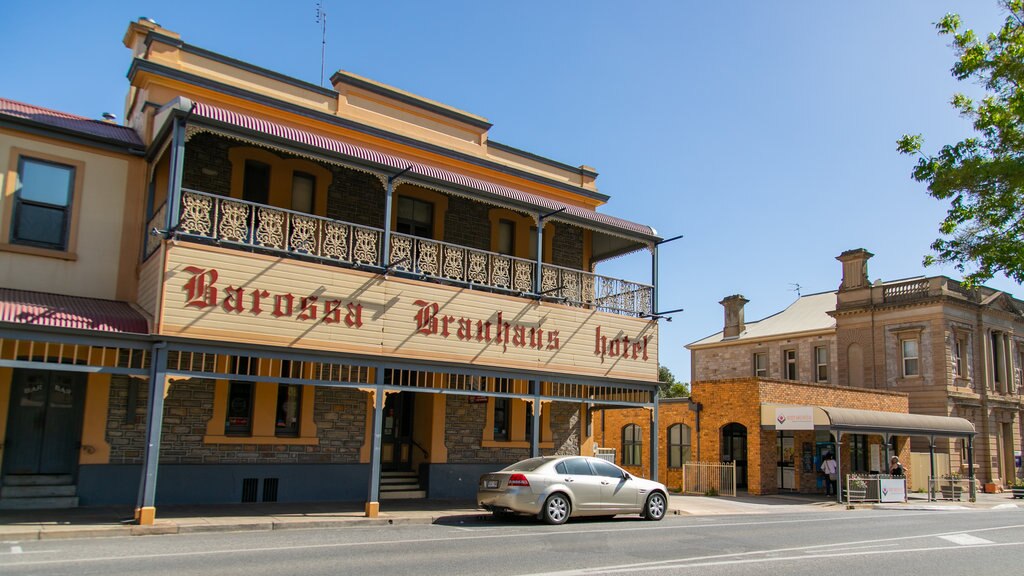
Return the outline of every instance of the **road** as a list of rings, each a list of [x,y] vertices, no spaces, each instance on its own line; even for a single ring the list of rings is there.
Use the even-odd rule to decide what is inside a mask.
[[[725,575],[758,574],[816,575],[890,574],[930,576],[1024,573],[1024,508],[1000,510],[844,510],[806,514],[711,516],[671,516],[656,524],[626,517],[605,521],[573,521],[563,526],[546,526],[527,520],[498,521],[486,516],[452,517],[439,524],[364,528],[308,529],[118,538],[6,542],[0,543],[0,573],[7,575],[103,575],[140,573],[181,576],[214,574],[248,576],[368,574],[424,575],[477,574],[491,575],[676,574]]]

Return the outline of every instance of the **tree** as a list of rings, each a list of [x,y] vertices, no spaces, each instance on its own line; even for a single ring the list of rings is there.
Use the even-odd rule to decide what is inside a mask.
[[[672,372],[665,366],[659,365],[659,382],[660,396],[663,398],[668,398],[685,397],[689,395],[689,389],[687,383],[678,382]]]
[[[975,135],[944,147],[935,156],[922,153],[922,135],[904,135],[898,142],[898,149],[902,154],[920,155],[911,175],[916,181],[926,183],[930,196],[951,204],[938,230],[944,236],[931,243],[934,253],[924,258],[925,266],[940,262],[953,264],[959,271],[972,270],[964,279],[968,285],[978,285],[1000,272],[1019,283],[1024,282],[1024,0],[1001,0],[1007,15],[1002,28],[981,41],[971,29],[963,29],[959,15],[949,13],[935,25],[940,35],[950,37],[957,60],[950,71],[957,80],[975,80],[985,89],[985,95],[979,102],[961,93],[954,94],[950,104],[973,123]]]

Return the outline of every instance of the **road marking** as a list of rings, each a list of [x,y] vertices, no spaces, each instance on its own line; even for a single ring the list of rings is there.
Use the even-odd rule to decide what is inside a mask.
[[[23,550],[22,550],[21,546],[11,546],[11,554],[21,554]]]
[[[977,537],[969,534],[962,533],[960,534],[955,534],[940,536],[940,538],[962,546],[973,546],[987,544],[993,544],[992,541]]]

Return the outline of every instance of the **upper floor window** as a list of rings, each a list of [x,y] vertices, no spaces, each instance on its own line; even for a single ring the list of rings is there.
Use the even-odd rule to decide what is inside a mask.
[[[498,230],[496,252],[506,255],[515,256],[515,223],[511,221],[502,219],[498,223]]]
[[[395,232],[426,238],[432,238],[434,227],[434,208],[432,203],[406,196],[398,196],[397,201],[397,214]]]
[[[916,338],[907,338],[900,341],[902,359],[902,375],[905,377],[916,376],[920,374],[919,363],[919,340]]]
[[[294,172],[292,183],[291,210],[312,214],[315,209],[315,195],[316,181],[315,177],[309,174],[301,172]]]
[[[75,167],[31,158],[23,157],[19,160],[14,199],[14,213],[10,242],[58,250],[67,250],[71,215],[71,206],[75,181]]]
[[[825,346],[819,346],[814,348],[815,364],[815,376],[817,382],[828,382],[829,378],[828,369],[828,348]]]
[[[965,378],[964,365],[964,353],[966,349],[966,337],[957,334],[952,343],[952,369],[954,377]]]
[[[622,466],[640,466],[642,458],[642,435],[641,428],[635,424],[628,424],[622,428]]]
[[[768,377],[768,355],[764,352],[759,353],[754,353],[753,358],[753,371],[755,377]]]
[[[783,357],[784,379],[791,380],[798,380],[797,351],[794,349],[788,349],[783,351]]]
[[[678,423],[668,427],[668,447],[667,464],[669,468],[678,469],[689,460],[690,450],[690,428],[684,424]]]

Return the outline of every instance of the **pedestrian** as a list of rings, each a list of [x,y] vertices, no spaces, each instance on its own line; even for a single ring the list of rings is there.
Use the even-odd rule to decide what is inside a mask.
[[[896,456],[892,456],[890,465],[889,474],[893,476],[904,476],[905,472],[903,467],[898,457]]]
[[[836,494],[837,463],[832,453],[826,453],[823,460],[821,467],[822,472],[826,475],[826,496],[832,496]]]

